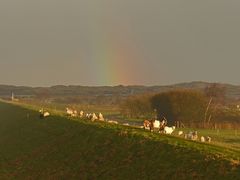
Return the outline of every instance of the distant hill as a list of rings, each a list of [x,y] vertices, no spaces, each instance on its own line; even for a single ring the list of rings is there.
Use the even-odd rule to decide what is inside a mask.
[[[68,96],[92,96],[113,97],[111,96],[126,97],[132,95],[146,93],[150,93],[163,92],[175,89],[182,88],[194,89],[199,90],[203,90],[207,86],[211,84],[207,82],[190,82],[188,83],[183,83],[171,85],[163,86],[121,86],[123,85],[115,86],[98,86],[94,87],[86,86],[74,86],[72,85],[68,86],[60,85],[49,87],[32,87],[20,86],[0,85],[0,97],[10,97],[12,92],[17,96],[41,96],[54,97],[63,96],[61,97]],[[226,89],[226,97],[236,99],[240,99],[240,86],[233,85],[229,84],[222,84]]]

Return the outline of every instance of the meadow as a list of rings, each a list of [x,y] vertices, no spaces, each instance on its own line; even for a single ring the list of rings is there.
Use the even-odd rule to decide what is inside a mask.
[[[67,118],[62,111],[52,111],[52,115],[45,119],[39,119],[38,106],[17,104],[11,104],[4,102],[0,102],[0,142],[1,146],[0,151],[0,179],[240,179],[240,152],[239,147],[240,141],[239,132],[227,131],[199,130],[199,134],[207,134],[213,137],[213,143],[205,143],[195,142],[179,137],[175,134],[173,136],[156,133],[151,133],[142,129],[118,125],[114,125],[103,122],[91,122],[83,119],[73,118]]]

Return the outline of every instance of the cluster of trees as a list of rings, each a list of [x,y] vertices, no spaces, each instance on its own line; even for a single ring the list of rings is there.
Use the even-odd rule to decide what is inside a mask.
[[[168,92],[158,94],[152,97],[150,100],[153,108],[157,110],[158,115],[158,119],[161,119],[163,116],[167,118],[169,123],[172,125],[176,122],[188,123],[189,122],[198,122],[204,119],[204,114],[206,107],[206,98],[203,93],[197,91],[189,90],[177,90]]]
[[[217,116],[221,111],[221,107],[223,107],[225,98],[225,88],[218,84],[212,84],[208,86],[202,91],[199,91],[187,89],[182,89],[170,91],[152,95],[141,95],[128,98],[121,106],[122,114],[128,117],[141,118],[155,118],[162,119],[163,117],[167,118],[169,124],[175,124],[176,122],[187,125],[200,123],[204,126],[207,126],[212,123],[213,119],[217,120]]]
[[[155,114],[154,113],[152,110],[152,108],[150,100],[150,98],[153,96],[149,94],[144,94],[142,95],[138,95],[132,96],[128,98],[120,104],[120,108],[121,112],[125,117],[130,118],[138,118],[142,119],[151,117]]]

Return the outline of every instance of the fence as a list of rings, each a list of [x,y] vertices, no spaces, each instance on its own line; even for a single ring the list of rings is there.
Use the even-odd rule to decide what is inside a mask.
[[[217,122],[207,123],[203,123],[189,122],[185,123],[178,121],[176,121],[175,124],[177,128],[183,128],[187,127],[192,128],[198,128],[215,129],[229,129],[233,130],[238,129],[240,130],[240,122]]]

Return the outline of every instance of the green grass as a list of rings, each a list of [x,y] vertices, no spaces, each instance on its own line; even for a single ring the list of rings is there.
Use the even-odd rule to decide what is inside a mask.
[[[153,133],[140,129],[97,122],[93,123],[85,120],[73,119],[68,119],[60,114],[54,115],[46,119],[42,120],[38,118],[37,107],[22,107],[6,103],[0,102],[0,175],[0,179],[107,179],[240,179],[240,168],[239,163],[240,151],[236,149],[213,144],[205,144],[197,142],[187,141],[181,138]]]
[[[192,130],[197,130],[199,137],[204,136],[209,136],[213,139],[212,140],[211,144],[219,145],[220,146],[231,149],[235,150],[239,150],[240,148],[240,130],[238,129],[234,130],[220,129],[196,129],[190,128],[192,129],[186,128],[184,129],[178,129],[185,132],[194,131]],[[172,134],[176,136],[177,136],[178,131],[176,131]]]
[[[79,111],[83,110],[86,113],[94,113],[92,112],[98,113],[100,112],[107,116],[112,115],[119,114],[119,110],[118,106],[114,105],[100,105],[102,106],[96,105],[77,104],[68,104],[51,102],[37,101],[36,99],[33,99],[29,100],[22,100],[18,103],[22,104],[26,104],[24,105],[40,108],[38,107],[43,107],[47,109],[51,109],[52,110],[65,112],[66,107],[73,108]]]

